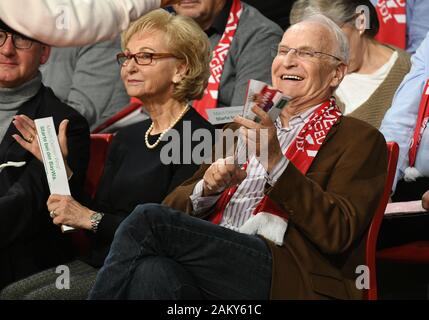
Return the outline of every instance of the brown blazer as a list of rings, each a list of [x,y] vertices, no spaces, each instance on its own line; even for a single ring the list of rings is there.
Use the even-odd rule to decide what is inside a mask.
[[[266,194],[289,214],[289,224],[286,232],[283,246],[278,246],[265,239],[272,251],[273,261],[271,292],[271,299],[361,299],[364,293],[355,287],[356,266],[365,264],[364,256],[365,236],[382,194],[387,172],[387,150],[384,138],[375,128],[359,120],[343,116],[332,128],[308,171],[307,176],[302,175],[291,162],[275,185],[266,189]],[[164,204],[188,213],[192,215],[192,205],[189,198],[196,184],[203,176],[209,165],[202,165],[192,178],[178,187],[164,200]]]

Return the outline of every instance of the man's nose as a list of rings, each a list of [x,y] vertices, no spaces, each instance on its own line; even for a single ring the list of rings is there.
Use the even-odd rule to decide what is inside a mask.
[[[13,43],[12,37],[8,37],[3,45],[3,46],[0,47],[0,53],[6,56],[11,56],[15,54],[16,53],[16,49]]]
[[[283,66],[288,67],[293,67],[297,66],[298,60],[297,54],[295,50],[290,50],[288,53],[283,56],[283,61],[282,59]]]

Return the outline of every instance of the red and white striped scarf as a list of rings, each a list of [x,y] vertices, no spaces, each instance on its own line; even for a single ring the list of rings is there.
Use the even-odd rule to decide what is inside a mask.
[[[221,39],[213,51],[213,57],[210,64],[211,73],[208,84],[203,97],[201,100],[195,100],[193,103],[193,107],[206,119],[208,120],[207,109],[212,109],[217,107],[218,101],[220,83],[225,61],[228,55],[230,47],[237,29],[242,11],[242,5],[240,0],[234,0],[230,12],[227,24],[225,30]]]
[[[337,106],[334,98],[331,98],[315,110],[309,120],[304,126],[298,135],[288,148],[285,155],[301,173],[305,175],[310,167],[326,137],[332,127],[338,120],[341,116],[341,112]],[[228,204],[238,187],[232,187],[223,191],[223,192],[216,204],[215,211],[209,220],[218,225],[221,222],[223,214]],[[285,220],[289,219],[287,213],[280,209],[274,202],[270,200],[268,196],[264,196],[253,212],[254,216],[260,212],[264,212],[279,216]]]

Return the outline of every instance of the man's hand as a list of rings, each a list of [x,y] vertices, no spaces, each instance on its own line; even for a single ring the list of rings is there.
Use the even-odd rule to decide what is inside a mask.
[[[255,153],[267,172],[270,172],[281,159],[285,155],[283,155],[277,135],[277,129],[267,113],[257,106],[253,106],[252,111],[262,120],[258,123],[257,123],[248,119],[238,116],[233,121],[241,125],[240,132],[242,139],[250,150],[254,147],[256,147]],[[267,134],[267,145],[265,145],[261,139],[261,134]]]
[[[181,1],[179,0],[161,0],[161,7],[169,6],[175,4],[179,3]]]
[[[246,171],[240,168],[235,164],[234,165],[233,157],[229,157],[225,159],[220,159],[213,163],[207,170],[204,175],[203,179],[204,183],[203,196],[209,196],[217,194],[230,187],[241,183],[245,179],[247,175]]]
[[[429,190],[427,191],[426,191],[422,197],[422,206],[425,210],[429,211]]]

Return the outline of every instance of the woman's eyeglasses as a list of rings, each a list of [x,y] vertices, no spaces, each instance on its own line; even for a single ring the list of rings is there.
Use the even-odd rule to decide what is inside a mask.
[[[135,63],[139,65],[150,65],[154,59],[157,59],[173,57],[177,58],[176,56],[170,53],[165,53],[145,52],[139,52],[134,54],[128,53],[121,53],[117,54],[117,61],[120,66],[125,66],[128,64],[129,60],[134,59]]]

